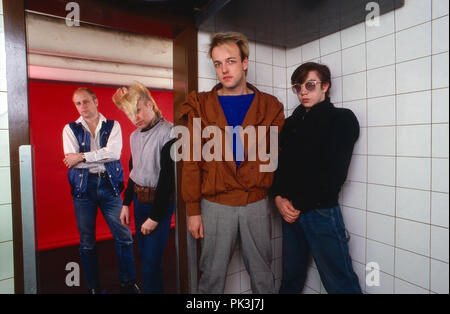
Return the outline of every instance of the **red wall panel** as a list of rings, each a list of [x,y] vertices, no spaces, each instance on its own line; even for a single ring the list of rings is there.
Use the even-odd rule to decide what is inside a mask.
[[[67,178],[67,169],[62,162],[64,155],[62,144],[62,132],[64,125],[79,118],[79,116],[71,100],[73,91],[82,85],[67,83],[36,81],[29,81],[29,96],[31,144],[34,148],[35,172],[36,214],[36,221],[38,244],[39,251],[78,244],[79,240],[69,185]],[[117,87],[89,86],[97,95],[99,102],[99,110],[106,118],[119,121],[122,130],[123,146],[121,159],[125,175],[125,181],[128,177],[128,161],[130,157],[129,136],[136,129],[123,113],[113,104],[111,98]],[[173,93],[166,91],[151,91],[166,120],[173,121]],[[113,238],[100,212],[97,217],[97,240],[104,240]],[[131,226],[134,233],[134,219],[132,219]]]

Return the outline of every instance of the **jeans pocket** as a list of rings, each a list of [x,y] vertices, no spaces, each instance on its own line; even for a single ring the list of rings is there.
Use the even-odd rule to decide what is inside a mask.
[[[315,212],[321,216],[325,218],[331,219],[333,216],[332,209],[328,208],[324,209],[317,209],[313,211]]]

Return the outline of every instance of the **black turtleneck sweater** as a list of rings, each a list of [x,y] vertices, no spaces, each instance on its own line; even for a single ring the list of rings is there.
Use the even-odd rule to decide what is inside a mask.
[[[271,191],[272,196],[281,196],[290,200],[295,208],[303,212],[315,209],[329,208],[338,204],[338,196],[342,186],[345,182],[352,155],[354,145],[359,136],[359,124],[353,112],[349,109],[337,108],[328,99],[313,106],[308,113],[302,104],[295,110],[292,116],[288,118],[281,133],[279,142],[280,148],[279,162]]]

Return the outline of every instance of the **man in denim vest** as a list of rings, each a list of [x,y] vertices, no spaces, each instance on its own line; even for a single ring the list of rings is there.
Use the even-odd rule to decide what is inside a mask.
[[[68,177],[70,183],[78,229],[80,236],[80,258],[87,278],[89,293],[95,294],[99,292],[99,277],[95,233],[97,209],[99,207],[107,223],[114,238],[119,267],[120,289],[121,293],[138,293],[139,289],[135,283],[136,275],[133,253],[133,240],[130,229],[120,223],[120,215],[122,207],[122,200],[119,193],[123,190],[123,171],[120,161],[122,146],[122,138],[120,125],[117,121],[107,120],[98,110],[98,101],[94,92],[87,88],[79,88],[74,93],[72,99],[80,115],[79,119],[65,126],[63,132],[64,158],[63,162],[69,168]]]

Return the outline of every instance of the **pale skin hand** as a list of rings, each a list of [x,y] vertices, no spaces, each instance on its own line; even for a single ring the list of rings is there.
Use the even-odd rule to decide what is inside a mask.
[[[129,206],[123,205],[120,216],[120,220],[123,226],[129,226],[130,222]]]
[[[192,236],[196,239],[204,238],[204,231],[203,226],[202,219],[201,215],[196,215],[194,216],[189,216],[188,219],[188,229]]]
[[[152,220],[152,219],[149,218],[142,224],[141,229],[141,233],[144,235],[148,235],[155,230],[158,225],[158,222]]]
[[[64,164],[69,168],[71,168],[83,161],[82,154],[80,153],[68,153],[70,154],[66,154],[64,159],[63,160]]]
[[[149,218],[142,224],[141,229],[141,233],[144,235],[148,235],[155,230],[159,223]],[[130,222],[130,214],[129,207],[125,205],[124,205],[121,212],[120,216],[120,220],[122,224],[122,225],[129,226]]]
[[[299,217],[300,215],[300,211],[295,209],[291,202],[291,201],[280,196],[276,196],[278,197],[275,197],[275,203],[281,215],[286,222],[291,224],[295,222]]]

